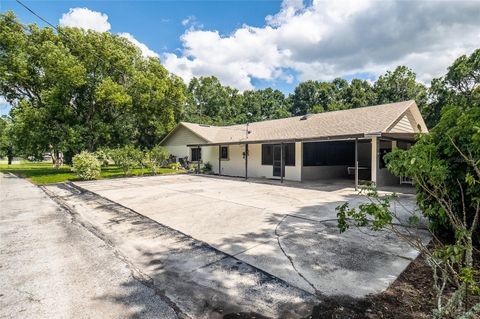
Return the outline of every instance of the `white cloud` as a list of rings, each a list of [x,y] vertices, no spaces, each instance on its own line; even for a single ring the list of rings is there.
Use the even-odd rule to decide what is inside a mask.
[[[427,83],[433,77],[442,76],[455,58],[462,54],[467,54],[479,47],[480,11],[480,1],[410,1],[342,0],[332,1],[314,0],[309,6],[300,0],[285,0],[276,15],[266,17],[264,26],[256,27],[245,25],[235,30],[230,35],[222,35],[217,31],[188,28],[181,37],[182,47],[180,54],[168,53],[164,55],[165,67],[188,81],[192,76],[215,75],[224,83],[243,90],[253,88],[252,79],[275,80],[289,80],[287,69],[297,72],[299,80],[315,79],[330,80],[335,77],[361,73],[377,76],[401,64],[411,67],[417,74],[419,79]],[[191,21],[185,19],[185,26],[191,25]]]
[[[203,28],[203,24],[199,23],[196,17],[194,16],[188,16],[188,17],[182,20],[181,23],[184,27],[186,27],[191,31],[197,29],[197,30]]]
[[[146,57],[159,57],[159,55],[157,53],[150,49],[143,43],[137,40],[134,36],[129,33],[119,33],[119,36],[123,37],[127,39],[133,44],[138,47],[141,51],[143,56]]]
[[[188,26],[191,22],[195,21],[195,17],[193,16],[188,16],[188,17],[181,21],[181,24],[184,26]]]
[[[112,28],[108,21],[108,17],[106,14],[88,9],[89,8],[70,8],[69,13],[64,13],[59,21],[59,25],[67,27],[77,27],[101,32],[108,31]]]
[[[69,12],[63,14],[59,22],[61,26],[82,28],[88,30],[92,30],[100,32],[105,32],[110,30],[111,26],[108,20],[108,15],[103,13],[91,10],[87,8],[70,8]],[[121,33],[118,33],[118,35],[127,39],[141,50],[143,57],[160,57],[157,53],[150,49],[143,43],[137,40],[132,34],[125,32]]]

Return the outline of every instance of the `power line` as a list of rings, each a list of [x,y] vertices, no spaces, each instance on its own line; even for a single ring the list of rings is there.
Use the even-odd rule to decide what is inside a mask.
[[[55,29],[59,32],[58,28],[42,17],[27,6],[25,4],[18,0],[15,1],[19,4],[35,16],[41,20]]]
[[[59,28],[50,22],[25,4],[22,1],[18,0],[14,0],[19,4],[36,17],[42,21],[56,30],[56,31],[67,39],[74,44],[76,44],[74,40],[70,38],[70,36],[64,32]],[[91,52],[100,60],[105,63],[109,62],[99,55],[94,51]],[[245,129],[228,128],[219,126],[216,128],[227,129],[225,130],[245,131]],[[119,68],[114,67],[112,68],[119,72],[123,76],[128,78],[128,75],[122,70],[117,69]],[[169,102],[177,104],[172,100],[166,97],[163,98],[168,102]],[[248,131],[248,124],[247,126],[247,133]]]
[[[50,22],[25,4],[22,1],[18,0],[14,0],[19,4],[36,17],[45,23],[53,28],[60,34],[70,41],[71,43],[75,45],[75,41],[67,34],[64,32],[59,28]],[[95,55],[95,57],[105,63],[109,63],[104,58],[99,55],[94,51],[90,52]],[[114,66],[112,68],[118,72],[123,76],[128,78],[129,76],[124,71],[119,69]],[[172,100],[166,97],[163,98],[168,102],[175,103],[177,103]]]

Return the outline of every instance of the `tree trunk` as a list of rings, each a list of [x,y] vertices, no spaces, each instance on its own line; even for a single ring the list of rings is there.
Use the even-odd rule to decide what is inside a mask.
[[[11,155],[9,155],[7,156],[8,160],[8,165],[11,165],[12,164],[13,156]]]
[[[52,150],[51,155],[54,169],[55,168],[59,168],[63,163],[63,154],[57,150]]]

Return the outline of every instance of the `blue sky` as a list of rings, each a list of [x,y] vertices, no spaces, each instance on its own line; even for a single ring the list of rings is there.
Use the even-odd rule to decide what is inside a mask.
[[[280,7],[281,1],[272,0],[266,1],[164,1],[160,0],[154,1],[119,1],[115,0],[105,1],[29,1],[25,0],[24,3],[52,23],[57,24],[62,15],[72,8],[81,7],[107,14],[110,23],[112,32],[128,32],[132,34],[140,41],[145,43],[152,49],[158,52],[167,50],[172,51],[180,47],[180,36],[184,33],[186,28],[182,24],[183,19],[194,16],[207,29],[215,29],[224,34],[228,34],[236,28],[246,24],[260,26],[264,24],[265,16],[276,13]],[[13,0],[1,0],[0,5],[1,12],[13,10],[23,23],[35,23],[42,25],[44,24]]]
[[[339,0],[229,1],[60,1],[28,1],[23,2],[53,24],[81,27],[121,34],[139,46],[145,54],[158,56],[169,71],[178,74],[187,82],[192,76],[215,75],[225,84],[243,90],[270,87],[278,88],[288,95],[301,80],[331,80],[337,76],[349,80],[355,77],[374,80],[380,75],[398,65],[405,65],[417,72],[417,79],[427,85],[432,78],[445,74],[447,68],[460,54],[468,54],[480,46],[480,0],[466,1]],[[13,0],[0,0],[0,11],[13,10],[23,23],[44,24]],[[0,115],[9,111],[0,96]]]

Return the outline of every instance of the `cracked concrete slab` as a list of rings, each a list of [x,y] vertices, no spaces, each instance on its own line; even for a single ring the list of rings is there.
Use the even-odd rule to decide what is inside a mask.
[[[418,253],[389,233],[382,232],[376,233],[367,230],[353,229],[340,235],[333,221],[336,217],[335,207],[347,201],[352,205],[357,205],[367,200],[362,196],[358,196],[351,188],[329,186],[325,188],[307,189],[249,182],[225,178],[215,178],[191,175],[172,175],[143,178],[134,178],[74,183],[79,186],[134,210],[143,215],[204,242],[255,267],[265,271],[292,285],[308,292],[326,295],[345,295],[355,297],[362,297],[368,294],[381,292],[392,283]],[[414,198],[411,194],[400,197],[401,205],[396,208],[400,222],[409,217],[406,208],[415,207]],[[425,241],[430,240],[426,232],[418,231],[419,236]]]
[[[118,204],[108,199],[69,184],[44,186],[45,191],[58,203],[72,214],[75,220],[115,249],[117,255],[127,262],[137,275],[147,282],[161,295],[175,305],[175,309],[184,317],[199,318],[220,318],[224,313],[241,312],[259,313],[265,316],[279,318],[297,318],[309,315],[314,305],[321,302],[320,298],[293,286],[282,280],[248,264],[205,243]]]

